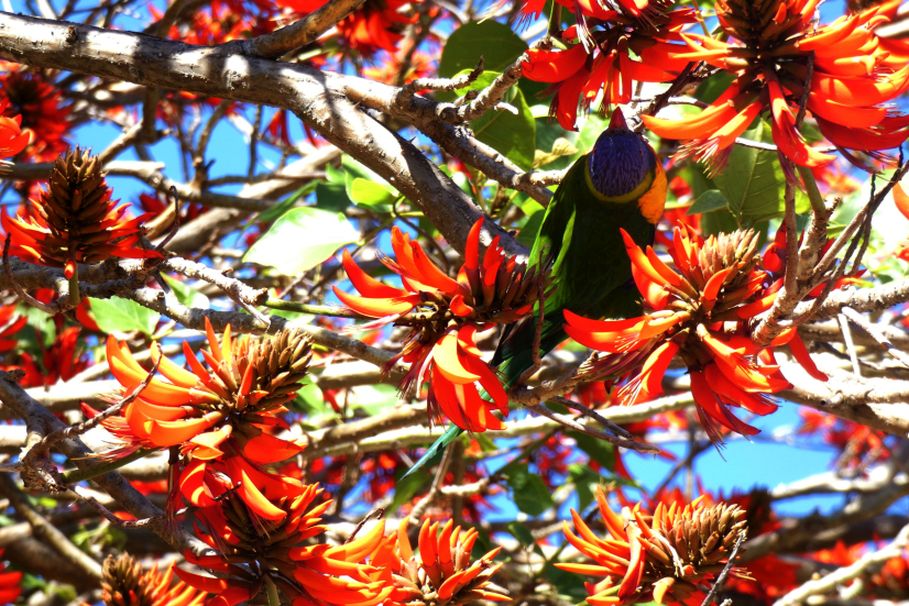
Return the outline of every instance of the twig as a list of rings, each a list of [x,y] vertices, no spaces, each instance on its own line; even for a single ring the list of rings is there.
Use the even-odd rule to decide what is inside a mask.
[[[702,602],[700,606],[709,606],[714,599],[719,589],[721,589],[727,577],[733,568],[739,550],[747,535],[747,531],[741,530],[738,535],[731,551],[727,562],[713,584],[710,590]]]
[[[775,602],[773,606],[794,606],[804,602],[811,596],[833,591],[838,586],[857,577],[866,571],[891,559],[901,556],[904,550],[909,543],[909,525],[906,525],[897,535],[892,542],[880,549],[865,554],[849,565],[837,569],[817,579],[810,580],[786,594]]]
[[[843,314],[837,316],[843,338],[844,344],[848,353],[852,367],[852,370],[855,377],[861,377],[861,371],[859,363],[858,356],[852,337],[851,331],[847,319]]]
[[[14,277],[10,267],[9,256],[9,252],[11,240],[11,234],[7,234],[4,242],[2,259],[4,274],[8,283],[13,289],[18,297],[30,305],[52,316],[63,310],[50,305],[45,304],[31,296],[25,291]]]
[[[888,354],[905,366],[909,368],[909,355],[897,348],[878,327],[873,324],[857,311],[850,307],[843,307],[840,312],[842,317],[847,318],[873,338],[879,344],[883,347]]]
[[[225,46],[239,46],[245,54],[262,57],[271,58],[279,57],[313,42],[321,35],[362,5],[365,0],[333,0],[300,20],[292,24],[268,34],[262,35],[242,42],[228,42]]]
[[[34,454],[43,456],[46,452],[61,440],[71,438],[82,434],[97,426],[106,419],[120,412],[123,407],[136,399],[149,385],[157,371],[163,356],[159,355],[153,364],[152,368],[141,382],[119,401],[93,417],[84,420],[78,423],[55,430],[45,435],[41,441],[31,448],[28,454],[23,462],[27,462],[29,457]]]
[[[32,526],[35,536],[43,538],[64,557],[78,566],[83,572],[96,579],[101,578],[102,568],[100,564],[73,544],[66,535],[59,530],[39,513],[31,507],[9,475],[0,473],[0,490],[22,517]]]
[[[432,484],[426,495],[417,502],[412,509],[409,518],[410,522],[415,524],[419,523],[423,515],[435,498],[439,495],[446,475],[453,459],[453,449],[451,444],[444,452],[442,459],[437,468],[435,474]]]

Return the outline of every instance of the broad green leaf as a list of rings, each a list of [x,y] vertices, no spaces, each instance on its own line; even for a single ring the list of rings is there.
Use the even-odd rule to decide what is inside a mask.
[[[698,195],[694,202],[687,210],[687,214],[691,215],[701,213],[707,213],[727,208],[728,202],[726,198],[720,190],[716,189],[710,189]]]
[[[585,599],[588,595],[584,585],[584,578],[572,573],[554,567],[550,562],[542,570],[541,576],[551,583],[556,589],[561,596],[565,596],[564,602],[571,604],[586,604]]]
[[[712,103],[729,88],[735,78],[733,74],[721,71],[716,73],[700,84],[697,88],[694,96],[699,100],[708,104]]]
[[[525,546],[530,546],[535,544],[535,539],[529,529],[525,525],[515,522],[507,524],[507,528],[510,533],[517,538],[520,543]]]
[[[490,110],[470,123],[472,129],[479,140],[489,145],[525,169],[532,168],[536,147],[536,122],[521,90],[513,86],[504,96],[503,101],[513,107],[517,113],[513,113],[507,109]],[[481,90],[493,82],[500,73],[486,70],[476,80],[457,92],[462,95],[472,90]]]
[[[578,510],[585,510],[594,500],[594,495],[590,486],[597,486],[602,477],[586,465],[576,464],[571,464],[568,469],[571,480],[575,487],[575,491],[578,498]]]
[[[587,153],[592,149],[596,141],[602,132],[608,128],[609,121],[604,117],[594,113],[589,113],[580,124],[576,144],[577,149],[582,153]]]
[[[397,404],[400,400],[397,387],[386,384],[377,384],[375,385],[364,385],[356,386],[350,389],[349,401],[352,406],[363,410],[370,415],[380,413]]]
[[[96,322],[101,330],[106,333],[139,331],[148,335],[152,334],[160,317],[159,313],[140,305],[134,301],[116,296],[112,296],[108,299],[89,298],[92,312]]]
[[[295,398],[292,402],[293,407],[297,410],[306,413],[309,417],[325,413],[327,408],[323,393],[316,383],[311,381],[304,384],[297,392]]]
[[[170,276],[163,276],[166,283],[173,291],[175,296],[180,303],[187,307],[191,307],[206,309],[209,307],[209,298],[198,290]]]
[[[40,351],[38,345],[39,341],[46,347],[51,346],[55,340],[56,332],[53,316],[35,307],[20,305],[17,309],[17,313],[26,316],[27,320],[26,326],[16,334],[20,349]]]
[[[280,217],[252,246],[247,252],[243,260],[272,268],[279,273],[290,276],[297,275],[319,265],[334,254],[340,247],[358,240],[359,232],[342,214],[311,207],[299,207],[290,210]]]
[[[484,69],[501,72],[515,61],[527,48],[527,44],[508,26],[491,20],[480,22],[472,22],[464,24],[450,35],[441,56],[438,73],[442,77],[450,78],[464,69],[473,70],[482,56],[484,62]]]
[[[507,479],[508,484],[512,491],[513,500],[519,510],[529,515],[539,515],[554,506],[550,490],[537,473],[531,473],[527,466],[523,464],[512,464],[501,470]]]
[[[531,248],[535,239],[546,210],[544,209],[537,210],[526,219],[518,234],[517,241],[529,249]]]
[[[784,197],[785,181],[782,174],[778,169],[778,159],[776,153],[735,144],[724,170],[714,177],[713,182],[727,200],[730,212],[738,219],[743,226],[750,226],[762,219],[771,218],[779,213]],[[761,120],[756,127],[744,133],[744,138],[761,141],[769,137],[769,127]]]
[[[542,145],[539,135],[537,138],[537,149],[535,150],[534,163],[535,168],[553,165],[552,169],[567,168],[578,155],[579,151],[570,140],[562,136],[555,138],[548,146]],[[537,123],[537,131],[541,130],[542,123]]]
[[[255,216],[255,222],[261,222],[270,223],[279,217],[290,208],[294,206],[297,202],[316,189],[317,185],[317,181],[311,181],[297,190],[279,203]]]
[[[503,154],[523,168],[528,169],[533,165],[535,150],[535,121],[520,89],[515,87],[508,91],[503,100],[517,110],[517,115],[505,109],[491,110],[472,122],[471,126],[479,140],[484,142]]]
[[[613,471],[615,467],[615,454],[614,447],[607,442],[600,440],[588,435],[577,432],[569,432],[569,434],[575,441],[580,449],[587,454],[588,454],[591,460],[596,462],[606,470]]]
[[[347,194],[351,201],[360,206],[366,207],[381,212],[390,212],[398,193],[378,182],[372,181],[362,177],[352,177],[347,184],[346,189]]]
[[[320,209],[334,213],[342,212],[352,203],[347,194],[346,188],[343,179],[340,183],[328,182],[319,182],[315,189],[316,199],[316,206]]]

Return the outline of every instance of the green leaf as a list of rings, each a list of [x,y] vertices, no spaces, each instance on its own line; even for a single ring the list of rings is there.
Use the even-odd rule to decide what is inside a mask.
[[[697,197],[692,205],[687,209],[687,214],[691,215],[701,213],[707,213],[727,208],[728,202],[726,198],[720,190],[716,189],[710,189],[702,193]]]
[[[279,218],[252,246],[247,252],[243,260],[269,267],[284,275],[294,276],[317,266],[333,255],[342,246],[357,241],[360,235],[358,231],[342,214],[311,207],[301,207],[291,209]]]
[[[316,199],[316,206],[321,209],[332,212],[342,212],[352,203],[347,194],[346,188],[343,179],[340,183],[328,182],[322,182],[317,185],[315,189]]]
[[[576,464],[571,464],[568,470],[571,481],[574,485],[579,502],[578,510],[584,510],[594,501],[594,495],[590,487],[599,484],[601,476],[586,465]]]
[[[503,468],[502,472],[508,480],[508,484],[512,491],[513,500],[519,510],[529,515],[539,515],[554,506],[550,490],[545,484],[539,475],[531,472],[526,464],[512,464]]]
[[[507,524],[507,528],[510,533],[517,538],[520,543],[525,546],[530,546],[535,545],[535,540],[532,533],[525,525],[514,522]]]
[[[327,408],[323,393],[317,384],[311,381],[306,383],[298,390],[294,400],[292,402],[294,408],[299,411],[306,413],[310,416],[325,413]]]
[[[531,248],[535,239],[541,223],[545,214],[545,209],[540,208],[528,217],[521,228],[517,238],[517,241],[529,249]]]
[[[378,384],[374,385],[362,385],[351,388],[349,392],[349,400],[352,406],[363,410],[370,415],[379,413],[393,406],[397,405],[400,400],[397,387],[386,384]]]
[[[471,127],[479,140],[489,145],[509,158],[524,169],[532,168],[535,152],[535,121],[520,89],[513,86],[502,99],[517,110],[517,115],[505,109],[491,110],[479,118],[471,122]]]
[[[724,170],[713,179],[715,185],[727,199],[729,210],[745,224],[752,223],[754,219],[771,217],[779,212],[784,194],[785,182],[778,170],[778,161],[776,153],[735,144]],[[762,120],[756,127],[743,134],[745,138],[761,141],[770,136],[768,127]]]
[[[541,576],[551,583],[557,590],[561,596],[566,596],[565,602],[582,604],[586,603],[585,599],[588,595],[584,585],[584,578],[572,573],[554,567],[551,563],[547,563],[542,572]]]
[[[438,72],[440,77],[450,78],[464,69],[473,70],[476,66],[480,58],[484,59],[484,69],[501,72],[515,61],[527,48],[527,44],[508,26],[491,20],[480,22],[470,22],[465,24],[450,35],[441,56]]]
[[[56,332],[53,316],[35,307],[20,305],[17,309],[18,313],[27,317],[27,325],[16,335],[19,342],[19,348],[37,351],[42,350],[38,345],[40,341],[44,347],[50,347],[55,340]]]
[[[347,196],[357,205],[369,208],[379,212],[389,213],[397,196],[397,192],[392,191],[380,183],[361,177],[352,177],[347,184],[346,189]]]
[[[311,181],[274,206],[260,213],[255,217],[255,221],[260,222],[270,223],[296,204],[296,202],[315,190],[318,181]]]
[[[160,317],[159,313],[142,306],[134,301],[116,296],[112,296],[108,299],[89,298],[92,312],[96,322],[101,330],[106,333],[139,331],[148,335],[152,334]]]
[[[206,309],[209,307],[209,298],[198,290],[170,276],[163,276],[165,282],[173,291],[175,296],[180,303],[185,306]]]
[[[490,110],[470,123],[472,129],[479,140],[486,143],[524,168],[528,169],[532,167],[536,150],[536,122],[520,88],[513,87],[503,96],[503,101],[515,108],[517,113],[513,113],[507,109]],[[461,97],[471,91],[478,91],[490,85],[501,73],[487,70],[482,72],[478,78],[465,87],[457,91]],[[464,70],[460,75],[470,70]]]
[[[698,86],[695,93],[695,98],[708,104],[712,103],[730,87],[735,78],[734,74],[722,71],[716,73],[707,79]]]
[[[614,447],[609,443],[579,432],[569,432],[569,434],[575,441],[580,449],[588,455],[592,461],[595,461],[605,469],[611,471],[615,469],[615,454]]]

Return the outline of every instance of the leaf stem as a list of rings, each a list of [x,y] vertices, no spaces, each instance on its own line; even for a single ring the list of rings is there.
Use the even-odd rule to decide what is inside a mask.
[[[141,449],[118,459],[86,468],[79,468],[67,471],[62,474],[64,481],[68,483],[73,483],[94,478],[116,470],[132,462],[142,458],[153,452],[153,449]]]
[[[820,192],[815,179],[814,175],[810,169],[799,165],[797,169],[803,181],[806,188],[806,192],[813,210],[816,213],[820,216],[825,216],[827,212],[823,197]]]
[[[265,302],[265,306],[274,309],[328,316],[351,318],[358,318],[359,316],[353,312],[343,307],[326,305],[310,304],[281,300],[283,299],[270,298]]]

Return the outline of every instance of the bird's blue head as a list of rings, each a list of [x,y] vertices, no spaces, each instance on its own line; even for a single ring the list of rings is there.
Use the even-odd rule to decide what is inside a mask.
[[[637,200],[644,216],[655,224],[662,215],[666,192],[666,177],[654,151],[642,135],[629,130],[620,109],[616,108],[612,115],[609,126],[598,138],[588,156],[587,172],[588,184],[603,202],[622,203]]]

